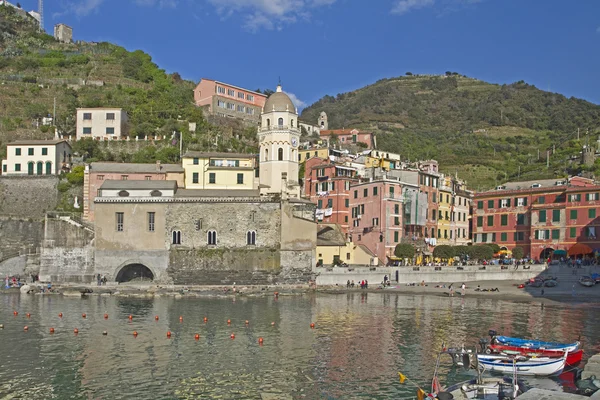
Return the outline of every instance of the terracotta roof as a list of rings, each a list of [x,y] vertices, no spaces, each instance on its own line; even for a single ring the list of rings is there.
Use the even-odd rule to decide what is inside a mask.
[[[191,151],[187,151],[183,156],[183,158],[216,158],[216,157],[228,159],[236,159],[240,158],[247,159],[255,158],[257,156],[254,154],[235,153],[219,152],[207,152]]]
[[[317,246],[344,246],[346,243],[345,236],[341,230],[340,226],[337,224],[317,224]]]
[[[178,164],[160,164],[160,171],[158,168],[158,164],[154,163],[128,163],[106,162],[95,162],[90,164],[90,171],[93,173],[121,173],[125,174],[130,173],[161,173],[178,172],[183,173],[184,171],[183,167]]]
[[[320,131],[320,135],[324,136],[333,135],[341,135],[352,134],[353,131],[356,131],[357,134],[371,134],[371,132],[367,132],[361,131],[357,129],[339,129],[335,130],[322,130]]]
[[[69,143],[65,140],[60,139],[58,140],[20,140],[6,144],[9,146],[18,145],[55,145],[64,142],[68,144]]]

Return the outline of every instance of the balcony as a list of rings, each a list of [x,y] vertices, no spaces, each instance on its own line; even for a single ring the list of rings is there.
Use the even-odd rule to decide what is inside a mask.
[[[292,127],[284,125],[270,125],[272,126],[262,127],[259,128],[259,132],[280,131],[287,131],[300,132],[300,129],[296,127]]]

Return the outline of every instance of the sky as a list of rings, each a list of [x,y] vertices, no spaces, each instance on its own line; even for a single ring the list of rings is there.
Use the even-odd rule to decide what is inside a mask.
[[[451,71],[493,83],[510,83],[523,80],[541,89],[581,98],[600,105],[600,0],[45,0],[45,28],[50,34],[54,24],[61,22],[73,27],[75,40],[112,42],[131,50],[140,49],[150,54],[155,62],[169,73],[179,72],[182,77],[198,82],[201,78],[214,79],[250,89],[274,89],[280,78],[284,89],[301,109],[328,94],[333,95],[354,90],[381,79],[403,75],[408,71],[417,74],[440,74]],[[26,10],[37,9],[37,0],[19,0]]]

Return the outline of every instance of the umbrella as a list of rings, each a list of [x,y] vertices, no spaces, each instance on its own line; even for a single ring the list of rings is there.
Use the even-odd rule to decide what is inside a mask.
[[[578,243],[574,245],[568,250],[568,254],[572,256],[573,255],[580,255],[592,253],[593,251],[590,247],[586,245],[581,243]]]
[[[554,255],[559,256],[567,255],[567,251],[565,250],[555,250],[553,253]]]

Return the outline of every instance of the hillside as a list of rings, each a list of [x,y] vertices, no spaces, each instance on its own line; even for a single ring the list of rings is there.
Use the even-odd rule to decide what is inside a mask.
[[[56,100],[56,128],[64,135],[75,135],[75,110],[79,107],[122,107],[129,114],[129,133],[131,137],[151,137],[155,135],[170,135],[175,130],[183,132],[185,149],[208,150],[256,151],[256,130],[234,122],[206,121],[200,109],[193,104],[194,82],[183,80],[178,73],[168,74],[153,63],[150,56],[139,50],[131,52],[110,43],[85,43],[63,44],[46,34],[37,32],[35,20],[19,16],[11,7],[0,5],[0,156],[5,151],[4,144],[15,139],[36,138],[53,138],[54,127],[40,126],[41,118],[53,113],[54,101]],[[146,150],[142,155],[132,154],[139,146],[116,145],[93,153],[93,158],[126,161],[152,161],[154,150]],[[155,143],[160,148],[177,147],[163,152],[172,157],[178,155],[178,144],[168,140]],[[187,122],[194,122],[198,125],[195,133],[189,133]],[[91,152],[90,144],[78,144],[80,152]]]
[[[496,85],[448,72],[446,76],[406,76],[381,80],[372,85],[334,97],[326,96],[302,112],[303,121],[316,121],[319,113],[324,110],[328,115],[330,128],[354,127],[371,130],[377,133],[377,144],[380,149],[398,153],[410,160],[433,158],[439,161],[443,172],[455,174],[467,180],[470,187],[476,189],[487,189],[507,180],[545,178],[581,172],[583,168],[569,159],[579,153],[586,142],[595,145],[600,126],[600,107],[586,101],[542,91],[521,81],[510,85]],[[550,168],[546,168],[546,152],[551,149]],[[588,169],[600,173],[600,165]],[[577,141],[577,128],[581,131],[581,140]],[[589,129],[589,137],[584,135]]]

